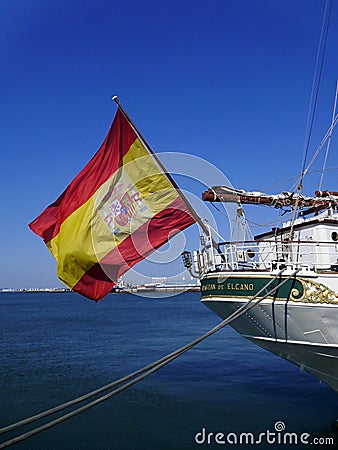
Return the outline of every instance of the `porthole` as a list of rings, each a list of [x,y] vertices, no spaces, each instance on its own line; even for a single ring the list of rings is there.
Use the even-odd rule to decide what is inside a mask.
[[[250,249],[248,249],[247,252],[248,257],[252,259],[253,258],[255,257],[255,253],[254,250]]]
[[[332,232],[331,237],[333,241],[338,241],[338,233],[336,232]]]

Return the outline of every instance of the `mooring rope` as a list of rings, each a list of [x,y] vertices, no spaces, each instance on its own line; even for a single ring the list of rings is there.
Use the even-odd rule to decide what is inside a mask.
[[[263,300],[274,293],[283,285],[292,278],[294,278],[301,269],[296,270],[268,292],[266,290],[273,282],[281,276],[285,269],[283,269],[265,285],[246,303],[216,326],[198,338],[173,352],[150,364],[130,374],[104,386],[89,393],[65,403],[10,425],[0,429],[0,433],[5,433],[43,418],[67,408],[97,395],[121,383],[126,383],[118,388],[60,417],[0,444],[0,449],[8,447],[54,426],[79,414],[108,399],[119,393],[147,377],[183,354],[201,342],[244,314]],[[255,302],[255,301],[265,290],[265,294]]]

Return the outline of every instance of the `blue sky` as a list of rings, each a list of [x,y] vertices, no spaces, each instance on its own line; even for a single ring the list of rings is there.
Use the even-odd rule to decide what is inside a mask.
[[[59,195],[102,143],[116,110],[111,98],[115,93],[156,152],[183,152],[202,158],[220,169],[236,188],[263,190],[276,183],[297,175],[301,167],[308,106],[325,2],[318,0],[236,0],[172,1],[38,0],[3,0],[0,4],[1,100],[1,195],[2,199],[0,287],[58,286],[54,261],[40,239],[29,230],[27,224]],[[338,6],[334,0],[328,44],[310,153],[312,154],[330,124],[337,72]],[[338,190],[334,170],[323,184],[325,188]],[[318,175],[304,184],[308,194],[317,188]],[[187,182],[185,187],[200,196],[198,183]],[[333,142],[328,167],[336,166]],[[282,190],[290,190],[290,183],[282,186]],[[261,216],[267,222],[265,209]]]

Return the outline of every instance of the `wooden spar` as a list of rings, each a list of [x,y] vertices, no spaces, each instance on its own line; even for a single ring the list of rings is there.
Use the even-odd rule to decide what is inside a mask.
[[[271,206],[275,208],[290,207],[309,208],[309,213],[332,207],[338,207],[338,192],[330,191],[316,191],[316,197],[309,197],[298,194],[290,193],[284,193],[276,195],[272,195],[261,193],[257,193],[238,191],[226,187],[216,186],[202,193],[202,200],[214,202],[223,202],[249,204],[264,205]]]
[[[316,197],[323,197],[334,196],[338,196],[338,192],[332,191],[316,191],[315,193]]]
[[[261,196],[253,195],[251,196],[247,194],[225,193],[218,192],[214,189],[202,192],[202,200],[205,201],[217,202],[240,203],[260,204],[273,205],[273,198],[266,196]]]

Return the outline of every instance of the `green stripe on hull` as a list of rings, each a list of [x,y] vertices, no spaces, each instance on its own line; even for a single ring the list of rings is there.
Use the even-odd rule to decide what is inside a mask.
[[[201,280],[201,288],[202,298],[213,296],[226,297],[250,298],[257,294],[260,290],[270,282],[273,277],[238,277],[230,276],[228,277],[221,276],[206,278]],[[270,298],[281,300],[294,300],[299,301],[302,297],[304,292],[302,284],[298,279],[290,279],[273,294]],[[269,291],[278,286],[283,281],[283,277],[274,281],[267,289],[262,292],[261,297],[265,295]]]

